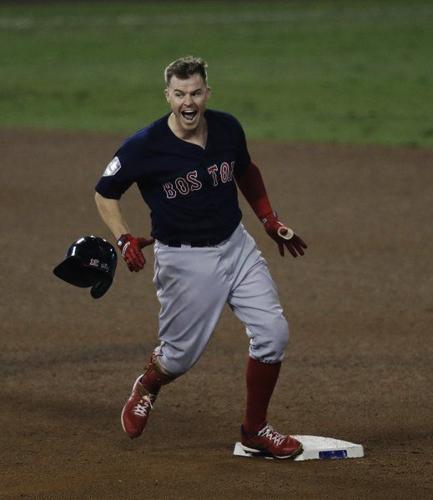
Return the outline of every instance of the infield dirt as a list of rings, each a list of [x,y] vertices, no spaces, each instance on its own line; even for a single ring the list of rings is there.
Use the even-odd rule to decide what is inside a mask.
[[[148,265],[142,273],[130,274],[121,260],[113,287],[105,297],[95,302],[87,291],[69,286],[51,274],[72,241],[87,233],[111,237],[96,214],[92,189],[122,137],[106,135],[3,130],[0,135],[3,165],[0,173],[3,189],[1,200],[2,223],[0,396],[1,402],[1,498],[307,498],[432,498],[433,417],[432,272],[433,150],[250,143],[251,155],[261,167],[276,210],[309,244],[308,254],[302,259],[282,258],[244,202],[244,222],[267,258],[291,327],[291,341],[270,410],[270,422],[281,432],[330,436],[364,444],[366,456],[360,460],[302,462],[245,460],[232,457],[233,443],[238,439],[245,395],[244,373],[248,344],[242,326],[227,309],[203,357],[188,374],[163,389],[143,437],[131,442],[121,430],[120,411],[133,383],[156,343],[158,306],[152,283],[152,254],[147,249]],[[135,189],[124,198],[123,208],[134,234],[148,235],[148,216]]]

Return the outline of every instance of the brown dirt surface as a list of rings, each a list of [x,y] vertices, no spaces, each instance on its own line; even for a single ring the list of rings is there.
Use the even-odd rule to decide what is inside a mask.
[[[225,311],[205,354],[190,372],[162,391],[143,437],[131,442],[120,427],[120,411],[134,381],[156,343],[158,306],[152,283],[152,255],[147,248],[148,264],[144,272],[131,275],[121,261],[113,287],[101,300],[93,300],[87,291],[66,284],[51,274],[72,241],[87,233],[111,237],[97,215],[93,199],[93,186],[121,140],[121,136],[8,130],[0,131],[2,158],[2,213],[0,397],[0,497],[11,498],[191,499],[260,498],[433,498],[433,405],[432,280],[433,151],[395,148],[250,143],[250,150],[262,170],[276,210],[309,244],[308,255],[301,259],[280,258],[274,243],[268,238],[245,203],[244,222],[269,262],[291,329],[291,341],[270,410],[269,421],[281,432],[330,436],[364,444],[366,455],[364,459],[302,462],[254,460],[232,457],[233,444],[238,438],[245,397],[244,374],[248,343],[242,326],[229,311]],[[148,217],[135,188],[123,199],[123,209],[135,234],[148,235]]]

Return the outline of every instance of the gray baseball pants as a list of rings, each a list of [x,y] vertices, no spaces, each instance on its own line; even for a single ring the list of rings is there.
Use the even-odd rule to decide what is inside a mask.
[[[179,375],[184,373],[195,364],[203,352],[214,330],[226,302],[246,328],[246,332],[250,340],[249,355],[254,358],[265,363],[274,363],[282,360],[288,340],[288,324],[283,314],[276,288],[266,263],[254,241],[241,223],[228,239],[213,247],[192,247],[186,244],[179,247],[171,247],[156,241],[154,246],[155,262],[154,282],[161,307],[159,318],[159,336],[160,344],[155,351],[162,368],[172,375]]]

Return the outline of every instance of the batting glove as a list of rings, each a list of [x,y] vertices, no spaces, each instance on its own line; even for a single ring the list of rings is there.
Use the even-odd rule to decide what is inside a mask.
[[[268,235],[277,243],[280,255],[284,257],[284,246],[288,249],[292,256],[295,257],[304,255],[304,251],[307,247],[306,243],[297,235],[295,234],[293,230],[286,226],[279,220],[276,212],[272,212],[262,219],[262,222]]]
[[[117,244],[128,267],[131,272],[138,272],[143,268],[146,261],[142,253],[141,249],[154,243],[154,238],[133,237],[130,233],[126,234],[122,234],[118,239]]]

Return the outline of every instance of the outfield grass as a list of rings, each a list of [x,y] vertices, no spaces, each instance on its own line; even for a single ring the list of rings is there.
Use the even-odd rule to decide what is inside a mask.
[[[0,126],[29,126],[41,128],[130,132],[165,113],[167,107],[162,94],[162,71],[166,64],[178,56],[192,53],[203,56],[209,63],[209,74],[213,95],[209,106],[233,112],[243,123],[249,137],[297,141],[396,144],[407,144],[433,147],[433,82],[432,59],[433,5],[427,1],[347,1],[241,2],[159,2],[87,4],[78,2],[41,5],[0,5]]]

